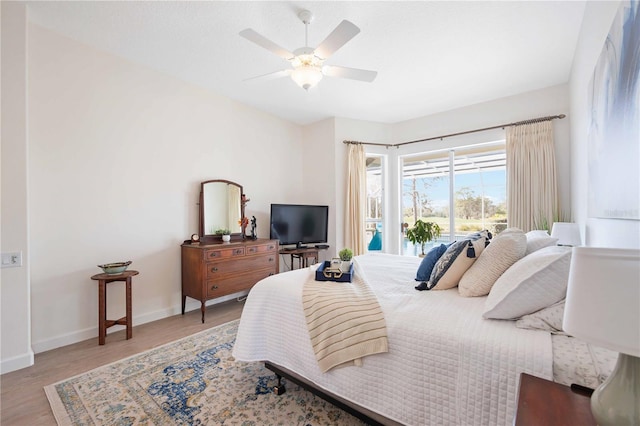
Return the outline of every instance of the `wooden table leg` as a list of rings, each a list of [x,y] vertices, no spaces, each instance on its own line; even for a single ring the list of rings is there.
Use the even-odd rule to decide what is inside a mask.
[[[106,329],[106,284],[105,280],[99,280],[99,288],[98,292],[99,300],[98,305],[99,303],[99,345],[105,345]]]
[[[131,277],[127,277],[126,282],[126,338],[127,340],[132,338],[132,300],[131,281],[132,283]]]

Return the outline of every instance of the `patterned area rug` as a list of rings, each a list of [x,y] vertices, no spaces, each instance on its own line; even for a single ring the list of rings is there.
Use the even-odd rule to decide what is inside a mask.
[[[235,361],[231,354],[239,321],[234,321],[168,344],[45,387],[54,415],[59,425],[291,425],[363,425],[359,420],[290,382],[284,395],[276,396],[271,389],[277,382],[276,376],[260,363],[244,363]]]

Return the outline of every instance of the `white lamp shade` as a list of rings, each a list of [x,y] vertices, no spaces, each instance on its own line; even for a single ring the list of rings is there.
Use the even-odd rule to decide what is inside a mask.
[[[322,79],[323,75],[319,67],[311,65],[304,64],[299,66],[294,69],[291,75],[292,79],[301,87],[306,90],[314,86]]]
[[[563,328],[567,333],[592,344],[629,355],[640,357],[640,249],[616,249],[585,247],[573,247],[563,324]]]
[[[569,246],[578,246],[582,245],[582,241],[578,224],[574,223],[562,222],[555,222],[552,227],[551,237],[558,239],[558,245]]]

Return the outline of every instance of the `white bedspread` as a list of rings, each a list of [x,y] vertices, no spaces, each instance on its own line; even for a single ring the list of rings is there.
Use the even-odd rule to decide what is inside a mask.
[[[300,374],[323,388],[393,420],[409,425],[443,424],[470,425],[512,424],[516,405],[518,378],[520,371],[552,380],[552,351],[550,335],[546,332],[518,329],[513,322],[481,319],[485,298],[462,298],[456,290],[416,292],[414,278],[420,259],[382,254],[369,254],[355,258],[356,274],[361,274],[375,292],[384,313],[388,329],[389,353],[367,356],[362,367],[350,366],[322,373],[317,364],[307,331],[301,303],[302,285],[312,268],[293,271],[269,277],[255,285],[249,295],[244,308],[233,353],[240,361],[269,361]]]

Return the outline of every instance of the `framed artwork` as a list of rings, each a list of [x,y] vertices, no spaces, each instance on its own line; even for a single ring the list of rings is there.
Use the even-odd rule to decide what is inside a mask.
[[[640,220],[640,96],[639,85],[640,61],[640,18],[638,14],[639,1],[622,1],[597,62],[589,89],[590,125],[588,133],[588,213],[590,217]]]

